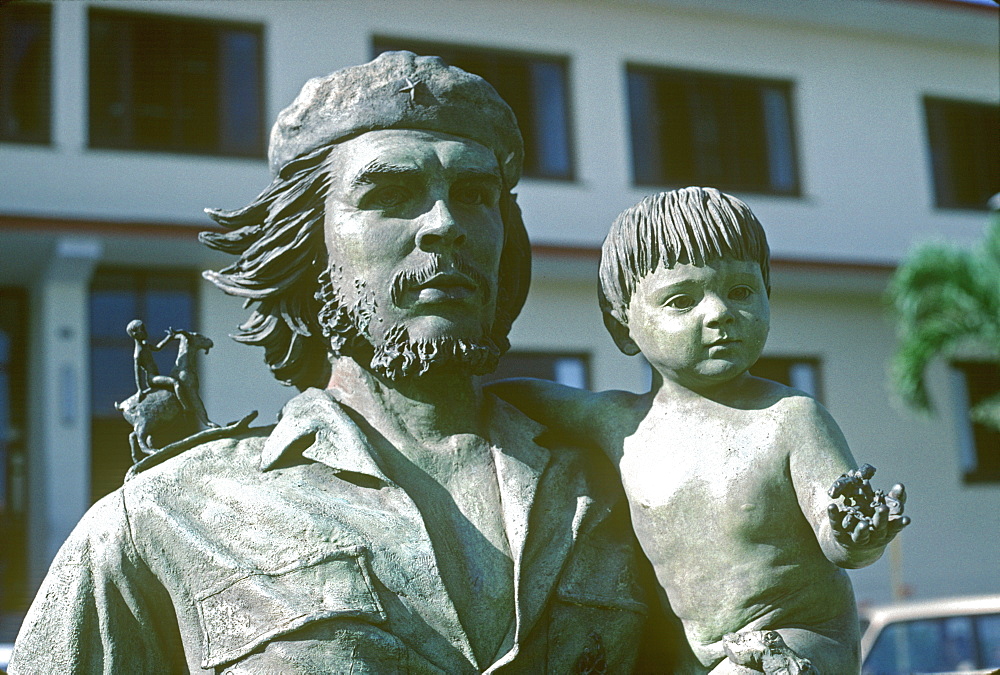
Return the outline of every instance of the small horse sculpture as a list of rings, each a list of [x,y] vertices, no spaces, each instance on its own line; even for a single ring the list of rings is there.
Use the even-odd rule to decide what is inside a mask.
[[[200,350],[207,354],[214,345],[211,339],[192,331],[170,329],[165,339],[154,345],[149,342],[145,327],[141,321],[135,320],[128,325],[127,332],[136,341],[135,358],[135,369],[137,392],[116,407],[133,426],[134,430],[130,436],[133,460],[137,462],[145,455],[151,455],[171,443],[196,433],[200,426],[219,427],[208,418],[198,390],[199,383],[193,364],[193,355]],[[175,364],[169,375],[160,375],[152,356],[152,351],[158,351],[175,339],[179,345]]]

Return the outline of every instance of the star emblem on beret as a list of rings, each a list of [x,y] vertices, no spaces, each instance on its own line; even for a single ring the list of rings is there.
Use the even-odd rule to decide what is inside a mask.
[[[410,101],[414,103],[417,88],[420,83],[420,80],[414,81],[408,77],[405,78],[405,86],[399,89],[397,93],[402,93],[409,94]]]

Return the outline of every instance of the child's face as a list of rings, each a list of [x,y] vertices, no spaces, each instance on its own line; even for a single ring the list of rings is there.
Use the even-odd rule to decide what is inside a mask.
[[[721,259],[702,266],[679,263],[670,268],[662,266],[639,281],[628,308],[629,335],[650,363],[663,377],[696,391],[708,389],[742,375],[760,357],[769,329],[769,304],[759,265],[755,262]]]

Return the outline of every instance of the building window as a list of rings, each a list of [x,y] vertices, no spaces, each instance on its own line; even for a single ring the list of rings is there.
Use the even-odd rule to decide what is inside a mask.
[[[26,293],[21,289],[0,287],[0,543],[0,612],[23,610],[28,606],[26,564],[27,539],[26,535],[27,475],[26,401],[27,379],[26,371],[27,329]]]
[[[557,383],[582,389],[588,389],[590,385],[589,358],[588,354],[578,353],[510,351],[501,358],[498,368],[494,373],[483,377],[483,382],[518,377],[528,377],[555,381]]]
[[[132,429],[115,406],[136,392],[133,355],[135,344],[124,328],[134,319],[143,319],[151,341],[159,341],[168,328],[196,330],[195,275],[177,272],[144,272],[121,270],[101,270],[96,274],[91,287],[90,306],[91,346],[91,500],[95,501],[120,486],[126,472],[132,463],[128,437]],[[154,354],[159,372],[166,374],[172,370],[176,353],[176,343],[172,343]]]
[[[492,84],[499,94],[510,106],[516,115],[525,144],[524,175],[535,178],[569,179],[573,177],[567,72],[567,60],[563,58],[421,42],[403,39],[378,37],[374,41],[374,55],[387,51],[406,50],[420,54],[440,56],[447,63],[482,77]]]
[[[749,371],[752,375],[784,384],[804,392],[816,399],[821,401],[821,379],[820,360],[815,358],[762,356]]]
[[[925,97],[924,101],[937,207],[954,208],[986,209],[990,198],[1000,190],[1000,108],[995,104],[972,103]]]
[[[990,482],[1000,482],[1000,431],[992,427],[971,421],[966,411],[990,398],[1000,397],[1000,364],[993,362],[958,361],[951,363],[957,376],[955,392],[963,413],[959,420],[961,460],[965,482],[969,483]]]
[[[48,143],[50,139],[50,72],[51,50],[51,7],[46,4],[21,2],[3,6],[0,16],[0,141],[31,143]]]
[[[261,26],[92,9],[90,13],[89,71],[90,147],[260,157],[264,156],[262,57],[262,30]]]
[[[792,87],[788,82],[629,65],[627,72],[634,180],[636,184],[664,186],[708,185],[730,190],[789,195],[798,194],[799,190],[791,109]]]

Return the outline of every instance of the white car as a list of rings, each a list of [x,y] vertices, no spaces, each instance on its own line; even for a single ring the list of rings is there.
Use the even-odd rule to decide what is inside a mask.
[[[899,604],[863,611],[862,615],[868,624],[861,641],[863,675],[911,675],[919,673],[1000,673],[1000,595],[951,598]]]

